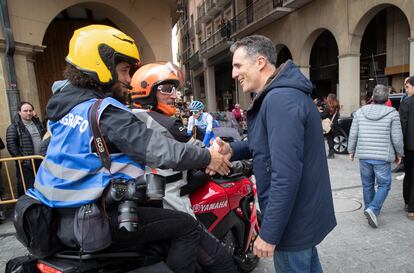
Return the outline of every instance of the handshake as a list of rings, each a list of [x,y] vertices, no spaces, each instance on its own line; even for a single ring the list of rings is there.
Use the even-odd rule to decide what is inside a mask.
[[[215,175],[213,174],[218,173],[221,175],[229,175],[230,171],[231,164],[230,159],[232,156],[232,150],[229,144],[225,142],[218,137],[217,137],[212,144],[209,149],[211,159],[209,164],[206,168],[206,173],[210,175]]]

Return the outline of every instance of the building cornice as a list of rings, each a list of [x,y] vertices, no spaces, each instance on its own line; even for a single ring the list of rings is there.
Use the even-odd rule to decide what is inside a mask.
[[[33,55],[35,53],[39,53],[43,52],[46,47],[47,46],[37,45],[33,45],[25,43],[17,42],[15,42],[15,54],[29,56],[29,55]],[[0,48],[1,52],[4,52],[6,48],[6,42],[4,39],[0,39]]]

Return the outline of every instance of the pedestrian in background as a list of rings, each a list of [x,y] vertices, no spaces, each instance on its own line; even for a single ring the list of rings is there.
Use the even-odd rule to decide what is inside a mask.
[[[7,148],[11,156],[15,157],[35,155],[40,155],[40,147],[42,142],[42,138],[46,131],[39,119],[34,116],[35,113],[33,105],[29,102],[21,102],[19,108],[18,114],[14,119],[12,123],[7,129],[6,138]],[[26,160],[21,162],[22,168],[22,173],[26,185],[26,189],[34,187],[33,186],[35,178],[33,167],[30,160]],[[18,191],[18,196],[24,195],[23,181],[17,161],[16,163],[16,170],[18,181],[17,187]],[[34,160],[36,170],[40,166],[41,160]]]
[[[233,160],[237,160],[253,158],[254,172],[256,177],[259,203],[263,217],[260,232],[254,243],[254,253],[260,257],[274,257],[275,268],[277,273],[292,272],[318,273],[322,271],[316,247],[336,225],[329,175],[324,145],[320,115],[311,98],[312,84],[300,71],[298,67],[290,60],[276,69],[276,50],[271,40],[261,35],[254,35],[243,38],[230,46],[233,53],[233,67],[232,76],[240,82],[243,93],[247,94],[253,91],[256,95],[248,111],[248,141],[235,142],[228,144],[218,139],[215,146],[222,153]]]
[[[401,101],[399,110],[403,134],[405,153],[404,163],[404,167],[405,175],[403,183],[403,196],[405,204],[407,211],[407,218],[414,221],[414,95],[414,77],[409,77],[406,81],[405,87],[406,87],[407,98]]]
[[[244,114],[242,108],[241,110],[240,104],[235,104],[234,107],[235,108],[231,111],[233,116],[239,124],[242,121],[243,115]]]
[[[320,115],[322,120],[329,118],[331,121],[331,130],[327,133],[325,135],[328,144],[329,150],[327,158],[329,159],[333,159],[334,157],[334,136],[335,128],[336,128],[338,124],[339,114],[340,105],[336,95],[332,93],[330,93],[327,97],[325,106],[322,111]]]
[[[397,165],[392,172],[402,172],[402,174],[397,176],[396,179],[399,180],[404,180],[405,175],[404,170],[404,163],[405,159],[403,157],[403,162],[402,160],[401,164]],[[404,85],[403,94],[401,97],[400,102],[400,106],[402,101],[409,97],[407,90],[407,80],[411,77],[406,77],[404,80]],[[406,205],[406,207],[405,210],[407,207]]]
[[[390,189],[392,179],[391,162],[395,161],[399,165],[404,154],[402,133],[400,119],[398,113],[395,108],[386,106],[390,89],[383,85],[377,85],[373,91],[373,104],[366,105],[356,111],[351,127],[348,142],[349,159],[353,160],[354,156],[359,158],[360,172],[363,190],[364,208],[364,213],[368,220],[369,225],[375,228],[379,227],[377,219],[380,214],[381,209]],[[375,184],[377,184],[377,192],[375,189]]]

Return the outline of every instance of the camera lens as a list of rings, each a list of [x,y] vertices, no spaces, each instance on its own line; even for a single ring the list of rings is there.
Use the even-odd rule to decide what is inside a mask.
[[[124,229],[130,232],[136,232],[138,229],[138,211],[137,213],[138,208],[136,202],[132,201],[124,201],[119,204],[118,209],[118,219],[119,229]]]

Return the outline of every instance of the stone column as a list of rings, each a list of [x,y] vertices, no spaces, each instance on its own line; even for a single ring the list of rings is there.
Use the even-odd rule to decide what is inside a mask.
[[[351,114],[351,113],[359,108],[360,104],[360,53],[350,53],[338,56],[339,62],[339,83],[338,98],[341,105],[341,116],[347,116]]]
[[[410,46],[409,51],[410,49],[409,56],[409,76],[414,76],[414,38],[409,38]]]
[[[243,92],[239,82],[236,79],[236,87],[238,91],[238,103],[240,104],[241,108],[246,110],[249,106],[251,101],[250,92],[249,93],[245,93]]]
[[[20,101],[30,101],[34,106],[38,114],[43,118],[39,103],[39,96],[37,86],[33,57],[35,54],[44,50],[43,46],[32,45],[18,42],[15,42],[14,64],[17,78],[17,86],[20,97]],[[1,50],[0,59],[0,88],[3,92],[0,96],[0,131],[5,132],[8,125],[10,125],[11,119],[9,112],[9,106],[6,93],[7,85],[7,77],[8,77],[5,65],[5,56],[4,52],[6,47],[4,39],[0,39],[0,52]],[[5,140],[4,135],[0,135],[4,142]]]
[[[310,79],[310,66],[308,65],[302,65],[300,66],[299,67],[300,71],[309,79]]]
[[[212,112],[217,111],[216,94],[215,85],[215,81],[214,66],[208,65],[210,66],[207,66],[204,72],[204,82],[206,98],[206,106],[208,112]]]
[[[2,51],[0,54],[0,91],[1,89],[0,98],[0,135],[5,145],[6,143],[6,137],[5,139],[6,131],[7,127],[10,125],[11,119],[9,112],[9,105],[6,91],[7,87],[7,74],[5,64],[5,55]],[[6,158],[4,149],[2,152],[2,156]]]

